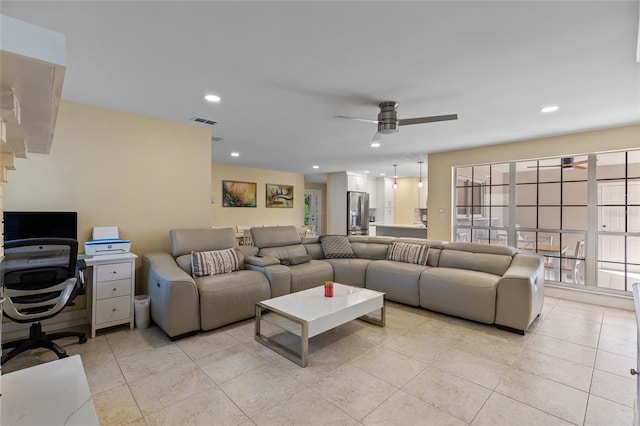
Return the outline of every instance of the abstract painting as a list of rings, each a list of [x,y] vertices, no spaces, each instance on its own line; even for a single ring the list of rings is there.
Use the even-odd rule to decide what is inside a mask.
[[[290,185],[266,184],[266,207],[277,208],[293,208],[293,203],[294,187]]]
[[[222,183],[223,203],[223,207],[257,207],[257,197],[256,192],[257,184],[254,182],[249,182],[227,181],[223,180]]]

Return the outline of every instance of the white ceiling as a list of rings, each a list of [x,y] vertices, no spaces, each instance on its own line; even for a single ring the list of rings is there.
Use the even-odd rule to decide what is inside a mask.
[[[638,1],[565,1],[333,2],[93,1],[1,1],[0,13],[67,34],[67,64],[62,99],[184,123],[196,116],[214,120],[213,135],[225,139],[212,143],[213,162],[306,174],[307,180],[322,181],[324,173],[345,170],[392,174],[396,162],[399,176],[418,175],[417,161],[434,152],[640,123],[640,64],[636,61],[639,17]],[[339,115],[376,119],[379,101],[399,101],[399,118],[457,113],[460,120],[401,127],[399,133],[383,137],[380,149],[369,148],[377,125],[334,118]],[[544,116],[538,109],[551,103],[561,106],[558,112]],[[223,101],[214,105],[202,99],[207,92],[220,95]],[[240,157],[230,158],[231,151],[240,152]]]

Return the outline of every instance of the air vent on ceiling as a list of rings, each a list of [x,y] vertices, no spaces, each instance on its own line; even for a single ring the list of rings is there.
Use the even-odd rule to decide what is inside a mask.
[[[206,124],[212,126],[216,124],[216,121],[211,120],[200,117],[192,117],[191,120],[196,122]]]
[[[211,137],[212,142],[218,142],[223,140],[225,138],[221,137],[212,136],[212,139]]]

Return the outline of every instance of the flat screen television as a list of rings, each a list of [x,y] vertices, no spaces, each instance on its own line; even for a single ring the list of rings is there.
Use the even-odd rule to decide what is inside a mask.
[[[39,238],[52,237],[77,239],[77,212],[51,212],[29,211],[4,211],[4,240],[9,241],[28,238]]]

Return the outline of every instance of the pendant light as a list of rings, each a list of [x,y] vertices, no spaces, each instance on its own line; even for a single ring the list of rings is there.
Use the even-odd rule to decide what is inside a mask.
[[[419,161],[419,180],[417,184],[418,187],[421,188],[423,187],[423,184],[421,176],[421,169],[423,161]]]
[[[394,169],[394,179],[393,188],[394,190],[398,188],[397,177],[397,165],[395,164],[393,165]]]

